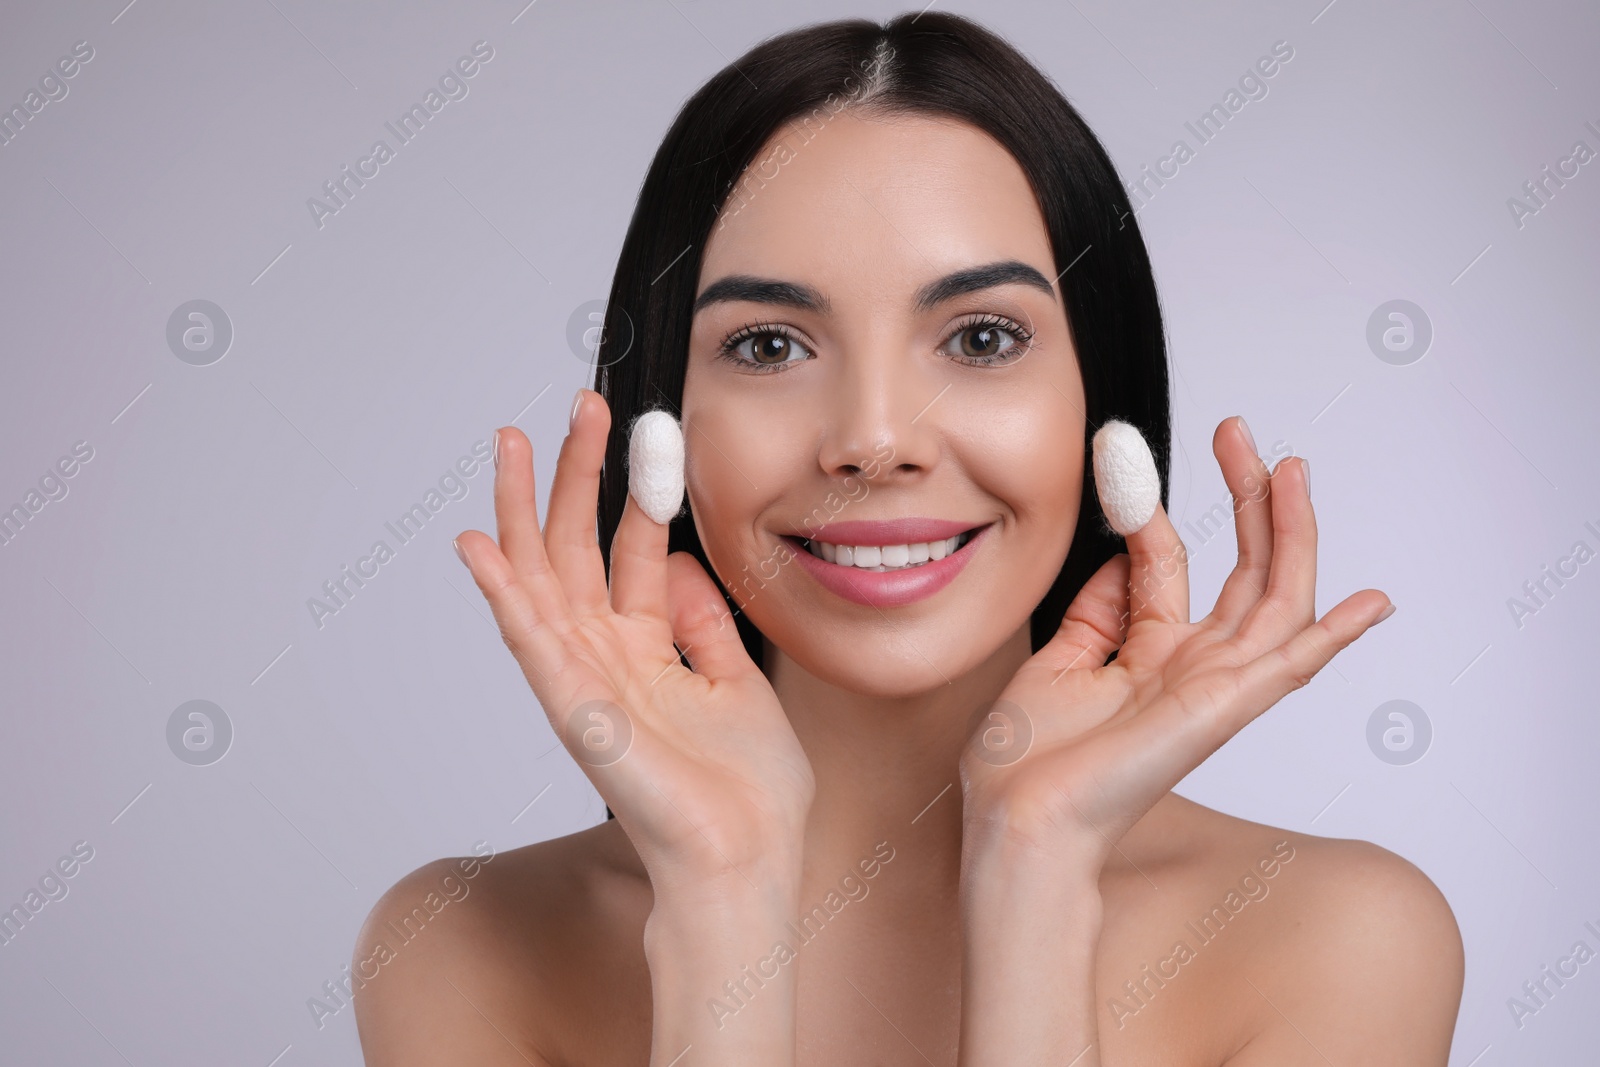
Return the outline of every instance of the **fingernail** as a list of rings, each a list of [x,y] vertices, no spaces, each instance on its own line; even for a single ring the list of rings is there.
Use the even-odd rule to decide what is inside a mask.
[[[1152,454],[1140,431],[1130,423],[1110,419],[1095,434],[1092,441],[1094,479],[1101,508],[1111,528],[1121,536],[1127,536],[1143,528],[1152,518],[1160,497],[1160,480]]]
[[[492,456],[493,468],[498,471],[499,463],[499,454],[501,435],[500,431],[496,430],[493,435]]]
[[[569,433],[575,425],[583,400],[584,389],[581,386],[576,393],[569,418]]]
[[[1301,457],[1302,470],[1307,492],[1309,495],[1309,462],[1305,457]]]
[[[452,544],[456,554],[463,565],[470,566],[464,553],[459,543],[459,539],[453,539]]]
[[[1257,447],[1252,434],[1248,425],[1243,417],[1239,415],[1238,420],[1239,426],[1243,434],[1253,453],[1257,451]]]
[[[667,524],[680,511],[685,491],[685,455],[683,434],[677,419],[668,411],[658,409],[644,413],[635,421],[630,436],[628,479],[629,492],[644,513],[657,523]]]
[[[1395,605],[1391,602],[1384,610],[1374,621],[1373,625],[1380,623],[1395,613]]]

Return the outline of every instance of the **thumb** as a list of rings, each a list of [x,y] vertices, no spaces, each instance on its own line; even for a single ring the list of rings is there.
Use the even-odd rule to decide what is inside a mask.
[[[1110,654],[1121,646],[1126,636],[1129,596],[1130,556],[1119,552],[1104,563],[1086,583],[1068,607],[1056,634],[1039,653],[1040,661],[1055,672],[1072,668],[1099,668]]]
[[[686,550],[671,553],[667,560],[669,617],[674,641],[688,658],[694,670],[712,681],[737,678],[757,670],[744,645],[724,598],[696,558]]]

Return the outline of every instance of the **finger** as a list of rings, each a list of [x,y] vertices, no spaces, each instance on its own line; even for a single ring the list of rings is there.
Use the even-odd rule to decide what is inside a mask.
[[[542,706],[547,709],[564,706],[553,681],[566,669],[568,658],[564,641],[541,613],[512,564],[490,537],[480,531],[468,530],[455,539],[457,551],[489,605],[504,641],[522,667]]]
[[[1150,520],[1144,527],[1125,537],[1130,562],[1129,585],[1129,624],[1147,619],[1185,624],[1189,619],[1188,552],[1163,507],[1158,503]]]
[[[1213,450],[1232,496],[1239,559],[1225,582],[1210,616],[1228,635],[1236,631],[1248,610],[1265,594],[1273,550],[1273,530],[1271,512],[1269,476],[1243,418],[1237,417],[1219,424],[1213,440]]]
[[[1072,669],[1092,669],[1102,666],[1110,654],[1121,646],[1125,638],[1128,612],[1130,564],[1128,554],[1118,553],[1104,563],[1086,583],[1068,607],[1058,631],[1037,655],[1037,662],[1055,674]]]
[[[1184,623],[1188,622],[1187,553],[1160,504],[1160,477],[1151,452],[1139,429],[1126,421],[1112,419],[1103,424],[1092,439],[1094,483],[1103,514],[1114,531],[1124,537],[1130,558],[1130,623],[1147,619]]]
[[[1307,684],[1335,655],[1392,612],[1393,604],[1380,590],[1368,589],[1353,594],[1328,611],[1322,619],[1307,626],[1264,654],[1236,669],[1238,684],[1237,706],[1241,713],[1225,724],[1230,736],[1287,694]]]
[[[1159,780],[1170,788],[1285,695],[1307,684],[1334,656],[1387,614],[1392,605],[1379,590],[1362,590],[1341,602],[1320,620],[1264,654],[1237,667],[1206,672],[1166,694],[1144,713],[1127,720],[1129,759],[1142,766],[1147,780]]]
[[[682,432],[675,418],[666,411],[649,411],[638,417],[630,430],[627,500],[611,548],[611,598],[613,609],[618,613],[667,619],[667,552],[670,518],[681,506],[683,495],[684,457]]]
[[[688,658],[694,671],[713,681],[727,680],[758,672],[744,645],[723,596],[699,562],[690,553],[679,551],[668,556],[669,594],[672,633],[675,643]]]
[[[571,608],[579,617],[596,614],[608,607],[605,565],[596,534],[600,476],[610,425],[610,411],[603,399],[597,404],[590,400],[593,391],[580,389],[575,403],[571,425],[557,460],[543,538],[552,567],[560,577]]]
[[[575,625],[565,593],[549,561],[539,528],[532,446],[525,435],[514,426],[505,426],[496,432],[494,498],[499,549],[514,575],[522,582],[529,597],[542,618],[559,633],[566,633]]]
[[[1273,547],[1265,595],[1247,612],[1236,635],[1246,649],[1256,653],[1280,644],[1315,620],[1317,530],[1309,496],[1306,461],[1295,457],[1280,462],[1273,474],[1270,489],[1273,535]]]

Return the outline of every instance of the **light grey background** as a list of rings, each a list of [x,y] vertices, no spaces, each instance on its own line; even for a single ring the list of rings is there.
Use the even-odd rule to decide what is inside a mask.
[[[94,456],[0,553],[5,743],[0,748],[0,904],[10,907],[80,839],[95,855],[0,954],[0,1042],[7,1062],[349,1064],[360,1058],[350,1009],[317,1028],[306,1002],[343,969],[361,918],[384,888],[428,858],[519,846],[599,822],[603,806],[547,727],[449,543],[461,528],[493,528],[486,472],[319,629],[306,601],[359,557],[493,427],[513,420],[533,437],[543,486],[585,366],[565,340],[573,311],[604,295],[643,171],[678,106],[713,72],[767,34],[830,17],[897,14],[897,6],[681,0],[322,4],[293,0],[6,3],[0,7],[0,104],[9,109],[80,39],[95,55],[0,154],[0,507],[20,503],[57,459],[85,440]],[[1174,519],[1193,521],[1227,496],[1208,445],[1218,420],[1245,413],[1265,454],[1281,447],[1310,458],[1321,533],[1319,608],[1369,584],[1391,594],[1398,614],[1193,773],[1180,791],[1233,814],[1313,833],[1373,840],[1413,860],[1443,888],[1463,928],[1469,967],[1452,1065],[1593,1063],[1600,1006],[1600,962],[1588,964],[1519,1030],[1506,1001],[1600,925],[1595,642],[1600,562],[1589,562],[1519,627],[1507,603],[1581,541],[1600,551],[1595,347],[1600,162],[1590,162],[1519,228],[1506,201],[1581,141],[1600,152],[1600,15],[1591,3],[1469,0],[1131,4],[1085,1],[960,5],[1026,50],[1078,106],[1131,180],[1281,39],[1295,56],[1139,213],[1165,303],[1175,377]],[[306,205],[481,38],[495,57],[320,230]],[[1414,701],[1433,723],[1432,748],[1411,766],[1385,764],[1367,747],[1368,716],[1391,699]],[[195,698],[216,702],[233,723],[231,751],[209,767],[185,764],[167,746],[168,717]],[[1424,308],[1435,335],[1424,359],[1401,367],[1377,359],[1365,337],[1370,314],[1395,298]],[[194,298],[219,304],[236,334],[220,362],[192,367],[168,349],[167,319]],[[1191,540],[1197,610],[1209,607],[1233,558],[1230,533]]]

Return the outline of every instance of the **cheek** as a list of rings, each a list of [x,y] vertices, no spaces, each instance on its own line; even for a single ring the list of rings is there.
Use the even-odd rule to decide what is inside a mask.
[[[1084,481],[1084,444],[1081,418],[1073,411],[1021,409],[989,438],[986,450],[985,488],[1002,502],[1010,514],[1011,528],[1006,531],[1005,550],[991,558],[996,571],[995,587],[1009,590],[1003,602],[1025,602],[1029,609],[1049,590],[1070,552],[1078,522]]]
[[[1018,401],[972,413],[965,424],[979,429],[963,436],[963,464],[974,482],[1014,513],[1020,528],[1015,533],[1033,535],[1043,527],[1056,531],[1064,522],[1068,535],[1075,522],[1083,484],[1085,455],[1083,419],[1046,385],[1043,391],[1058,404],[1028,402],[1034,398],[1014,398]]]
[[[723,574],[735,572],[755,559],[757,528],[772,517],[765,514],[782,487],[791,481],[799,447],[785,437],[781,427],[766,419],[753,407],[727,402],[685,410],[685,480],[695,524],[707,555]]]

